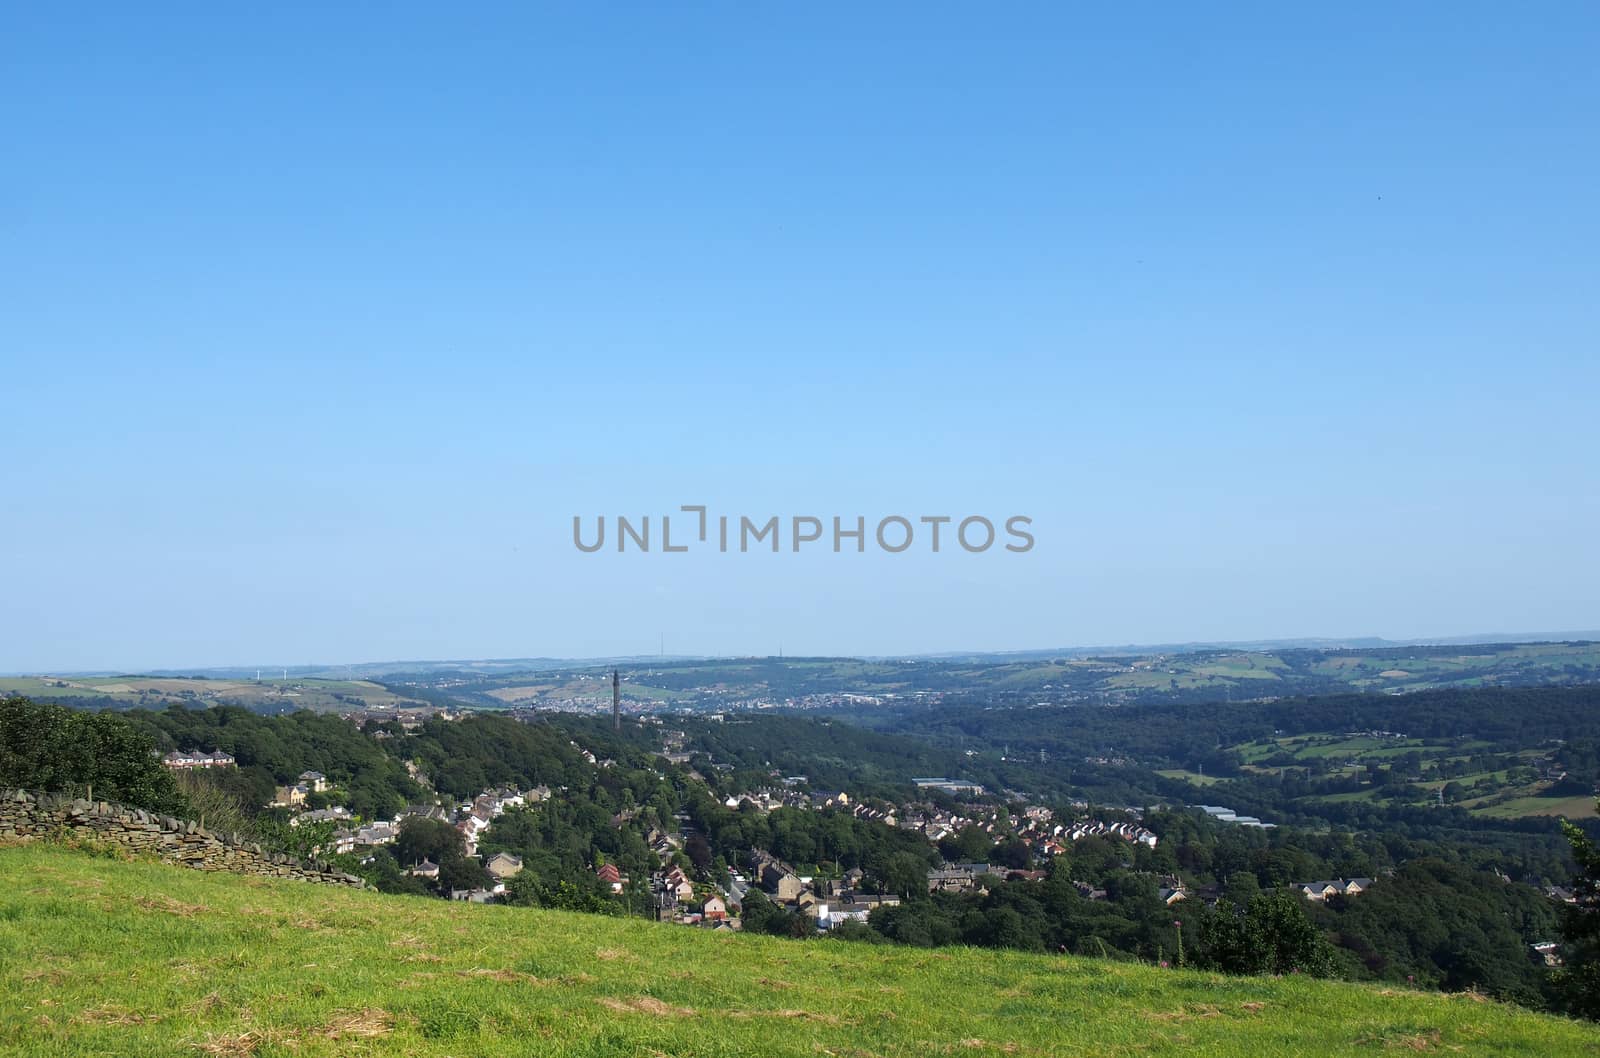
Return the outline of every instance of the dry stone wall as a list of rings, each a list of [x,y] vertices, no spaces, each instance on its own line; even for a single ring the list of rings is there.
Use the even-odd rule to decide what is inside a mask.
[[[238,836],[210,833],[198,824],[119,804],[17,790],[0,790],[0,843],[60,835],[70,835],[120,847],[200,870],[221,871],[356,887],[366,884],[359,878],[333,869],[321,862],[302,861],[263,850],[260,845],[241,840]]]

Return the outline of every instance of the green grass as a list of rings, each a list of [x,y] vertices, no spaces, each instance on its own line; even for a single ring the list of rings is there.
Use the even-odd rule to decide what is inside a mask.
[[[1554,797],[1528,796],[1516,798],[1497,805],[1473,809],[1473,814],[1491,818],[1513,818],[1529,816],[1566,816],[1572,818],[1591,818],[1597,816],[1595,796],[1591,795],[1580,795],[1566,798]]]
[[[1253,763],[1287,751],[1297,760],[1311,760],[1315,758],[1377,760],[1413,752],[1436,756],[1453,748],[1426,742],[1420,739],[1381,739],[1365,736],[1347,736],[1328,733],[1313,733],[1273,739],[1263,739],[1234,746],[1244,760]]]
[[[1362,790],[1319,796],[1305,799],[1311,801],[1327,803],[1370,802],[1377,799],[1378,790],[1367,788]]]
[[[1193,785],[1204,786],[1212,785],[1220,781],[1218,778],[1182,769],[1167,769],[1155,771],[1157,774],[1167,778],[1182,780]]]
[[[687,928],[553,912],[460,905],[99,858],[53,846],[0,848],[0,1052],[9,1055],[248,1055],[588,1056],[603,1055],[793,1056],[1072,1055],[1377,1055],[1417,1050],[1484,1055],[1591,1055],[1600,1047],[1600,1029],[1477,999],[1301,979],[1236,978],[1103,961],[970,950],[925,950],[711,934]]]

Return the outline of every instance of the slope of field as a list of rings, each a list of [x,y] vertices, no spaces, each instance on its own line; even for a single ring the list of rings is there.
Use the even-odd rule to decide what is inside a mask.
[[[684,928],[563,913],[458,905],[126,862],[40,845],[0,849],[0,1051],[10,1055],[558,1055],[892,1055],[1373,1054],[1423,1052],[1553,1056],[1597,1053],[1600,1029],[1478,1000],[1298,979],[1244,979],[1090,960],[963,950],[939,951],[709,934]]]

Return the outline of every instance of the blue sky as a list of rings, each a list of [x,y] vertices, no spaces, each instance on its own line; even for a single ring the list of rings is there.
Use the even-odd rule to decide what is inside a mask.
[[[1048,4],[990,13],[954,6],[616,7],[603,18],[575,6],[281,5],[250,13],[208,5],[10,11],[0,41],[0,488],[0,671],[644,652],[885,653],[1313,635],[1437,636],[1600,627],[1596,405],[1600,219],[1600,12],[1574,2],[1519,17],[1501,5],[1145,7],[1136,18]],[[571,544],[572,515],[659,515],[691,502],[735,515],[1030,515],[1038,543],[1030,553],[580,555]]]

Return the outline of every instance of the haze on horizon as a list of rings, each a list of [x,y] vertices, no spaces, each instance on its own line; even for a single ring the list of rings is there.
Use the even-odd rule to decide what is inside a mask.
[[[901,655],[1097,644],[1294,639],[1348,630],[1400,640],[1600,626],[1600,483],[1597,479],[1600,187],[1600,16],[1591,5],[1553,5],[1531,20],[1501,8],[1164,11],[1141,18],[1031,4],[992,19],[909,8],[634,10],[624,19],[496,6],[455,13],[403,3],[372,13],[286,5],[267,11],[17,9],[0,44],[0,95],[13,162],[0,172],[0,596],[0,671],[42,672],[377,658],[653,655],[823,655]],[[746,516],[1029,515],[1038,544],[1028,553],[581,554],[571,544],[572,516],[670,514],[686,503]]]

